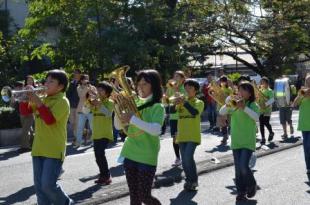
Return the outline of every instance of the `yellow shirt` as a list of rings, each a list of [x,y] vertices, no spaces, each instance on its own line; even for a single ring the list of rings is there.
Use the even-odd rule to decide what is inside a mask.
[[[64,93],[61,92],[53,96],[49,96],[43,99],[43,104],[48,107],[54,117],[56,122],[50,125],[48,125],[41,119],[38,111],[34,109],[35,119],[35,135],[33,144],[32,149],[32,156],[39,156],[51,158],[59,159],[63,161],[65,157],[67,136],[67,123],[70,111],[69,100],[65,97]]]

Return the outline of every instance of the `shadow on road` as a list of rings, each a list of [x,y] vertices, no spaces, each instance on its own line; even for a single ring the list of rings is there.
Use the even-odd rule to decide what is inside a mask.
[[[197,205],[197,202],[192,201],[193,197],[198,193],[195,191],[188,192],[188,191],[183,190],[178,194],[179,195],[175,198],[170,199],[170,205],[181,205],[179,204],[186,205]]]
[[[210,150],[209,150],[204,151],[208,153],[221,152],[228,152],[226,151],[230,150],[230,146],[226,145],[225,145],[219,144],[221,145],[218,145],[212,149]]]
[[[11,150],[7,152],[5,152],[1,154],[0,155],[0,161],[8,160],[9,159],[14,157],[19,156],[19,154],[17,150],[15,149],[13,150]]]
[[[14,204],[19,202],[23,202],[27,200],[33,195],[35,194],[35,189],[33,185],[28,187],[23,188],[20,190],[6,197],[0,197],[0,204]]]
[[[79,192],[73,193],[75,194],[70,195],[70,199],[71,197],[75,202],[76,203],[81,202],[79,201],[83,201],[87,199],[91,199],[94,193],[101,189],[101,188],[105,186],[98,185],[94,185],[94,186],[89,187],[86,189]]]
[[[247,201],[237,202],[236,201],[235,205],[256,205],[257,204],[257,200],[248,199]]]
[[[71,145],[67,145],[66,152],[66,156],[75,155],[83,153],[87,151],[89,149],[93,147],[89,146],[81,147],[79,149],[73,148],[74,147],[70,144]]]
[[[160,174],[155,176],[154,186],[157,188],[161,186],[167,187],[170,186],[174,185],[175,182],[180,182],[182,179],[182,172],[183,170],[179,167],[174,167]]]

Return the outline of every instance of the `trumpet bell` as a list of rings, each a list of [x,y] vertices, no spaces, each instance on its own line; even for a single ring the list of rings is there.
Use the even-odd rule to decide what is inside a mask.
[[[45,97],[46,95],[45,90],[48,88],[44,86],[43,86],[35,88],[31,90],[24,89],[18,90],[13,90],[11,87],[7,86],[6,86],[1,89],[1,95],[2,99],[4,102],[17,101],[27,100],[28,99],[26,94],[30,92],[34,92],[35,93],[40,97]]]

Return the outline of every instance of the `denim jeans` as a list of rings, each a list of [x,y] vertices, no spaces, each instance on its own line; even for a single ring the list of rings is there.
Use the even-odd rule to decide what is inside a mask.
[[[82,142],[83,131],[84,131],[86,120],[88,119],[89,124],[91,131],[92,129],[92,121],[93,117],[92,113],[85,114],[83,113],[78,113],[78,118],[77,135],[77,143],[81,144]]]
[[[248,149],[236,149],[231,151],[233,151],[234,162],[235,168],[235,178],[236,186],[238,194],[245,194],[248,188],[249,188],[256,185],[256,182],[253,174],[250,168],[249,167],[249,162],[251,157],[253,153],[253,151]]]
[[[198,182],[198,178],[196,166],[195,162],[194,157],[195,150],[198,144],[193,142],[183,142],[179,144],[181,154],[182,162],[183,169],[186,177],[186,182],[192,183],[196,183]]]
[[[58,159],[49,158],[43,157],[33,157],[32,159],[33,163],[33,167],[34,183],[37,199],[38,205],[49,205],[53,204],[62,205],[69,204],[70,199],[66,193],[65,193],[57,182],[62,166],[62,161]]]
[[[302,131],[303,141],[304,152],[306,165],[307,170],[310,170],[310,131]]]
[[[208,118],[210,125],[210,127],[215,127],[216,125],[216,119],[217,115],[216,110],[216,103],[214,102],[210,103],[208,103],[207,106],[207,112]]]

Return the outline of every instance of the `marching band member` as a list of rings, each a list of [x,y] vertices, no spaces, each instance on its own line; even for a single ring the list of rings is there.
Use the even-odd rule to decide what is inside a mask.
[[[273,140],[274,134],[274,133],[270,124],[270,118],[272,110],[272,105],[274,101],[274,95],[272,89],[269,88],[269,80],[267,77],[263,77],[261,80],[261,90],[262,94],[269,100],[266,102],[262,102],[265,104],[261,107],[260,108],[261,114],[259,118],[260,129],[261,137],[262,135],[261,145],[264,145],[266,142],[265,136],[265,132],[264,127],[265,127],[265,125],[269,132],[268,142],[270,142]],[[263,99],[258,99],[261,100]]]
[[[57,184],[57,180],[61,171],[63,162],[65,157],[67,136],[67,125],[70,109],[69,102],[64,93],[67,87],[68,81],[66,73],[61,70],[53,70],[48,72],[46,79],[45,86],[47,87],[46,94],[48,96],[41,100],[34,92],[29,92],[28,96],[30,100],[31,104],[24,104],[23,110],[26,112],[35,114],[35,135],[32,150],[34,184],[36,192],[38,204],[56,204],[63,205],[71,204],[72,202],[68,195],[64,192],[59,184]]]
[[[110,96],[113,90],[112,86],[107,82],[100,82],[97,86],[97,91],[98,95],[97,98],[91,101],[91,108],[93,115],[93,127],[92,136],[94,147],[94,151],[97,165],[98,165],[100,173],[99,178],[94,182],[101,185],[108,185],[112,182],[107,160],[105,155],[105,151],[109,143],[113,141],[113,132],[112,119],[113,105],[113,101],[109,99]]]
[[[221,114],[216,117],[218,117],[218,121],[221,128],[221,132],[223,136],[223,138],[221,142],[222,145],[226,145],[227,144],[228,136],[228,116],[226,115],[221,115]],[[219,80],[222,91],[225,93],[226,97],[230,96],[230,95],[234,93],[231,87],[229,87],[228,81],[229,83],[227,76],[223,75],[225,76],[221,76]]]
[[[299,115],[298,126],[298,130],[302,131],[304,152],[306,165],[306,167],[308,176],[310,173],[310,123],[309,119],[310,107],[310,75],[309,73],[306,77],[305,82],[305,87],[300,90],[297,97],[294,102],[292,106],[298,106],[299,104]]]
[[[171,85],[167,88],[166,95],[165,95],[168,99],[172,97],[177,97],[185,94],[184,86],[185,76],[184,72],[182,71],[176,71],[174,74],[173,81],[170,83],[173,85]],[[178,166],[182,164],[181,158],[180,157],[180,153],[178,144],[175,142],[178,129],[176,128],[178,128],[177,123],[178,125],[178,114],[175,112],[169,109],[169,120],[171,137],[173,138],[173,146],[176,158],[175,162],[171,165],[174,166]],[[169,102],[168,102],[170,106],[173,106],[173,103]]]
[[[182,161],[182,166],[185,173],[186,179],[184,186],[184,190],[195,190],[198,185],[198,178],[196,166],[194,159],[194,155],[196,147],[201,143],[201,130],[200,123],[201,121],[200,116],[202,112],[204,107],[204,103],[196,97],[197,91],[198,93],[200,87],[198,82],[191,79],[187,79],[184,84],[185,90],[188,97],[187,98],[181,97],[177,98],[176,103],[176,110],[179,115],[178,124],[178,132],[177,136],[176,141],[179,145],[181,153]]]
[[[222,106],[219,112],[223,115],[231,114],[231,148],[233,152],[234,161],[235,169],[235,173],[236,185],[238,194],[235,201],[243,201],[255,196],[257,188],[256,181],[252,172],[249,167],[249,162],[252,154],[256,147],[256,123],[259,119],[259,110],[258,106],[255,102],[255,95],[253,86],[249,82],[244,82],[239,85],[239,95],[242,100],[238,100],[235,107],[231,107],[227,105]]]
[[[165,110],[161,102],[162,95],[161,82],[159,74],[156,70],[143,70],[138,73],[137,80],[137,88],[140,99],[138,100],[137,104],[139,104],[138,109],[141,116],[140,118],[131,113],[122,114],[119,120],[117,115],[115,117],[115,126],[120,129],[119,121],[125,124],[129,124],[127,133],[127,137],[124,143],[121,153],[121,157],[124,157],[124,167],[130,195],[130,203],[136,205],[143,203],[147,204],[160,205],[160,201],[151,195],[151,190],[156,170],[159,150],[160,148],[160,141],[159,136],[161,133],[161,128],[164,121]]]

